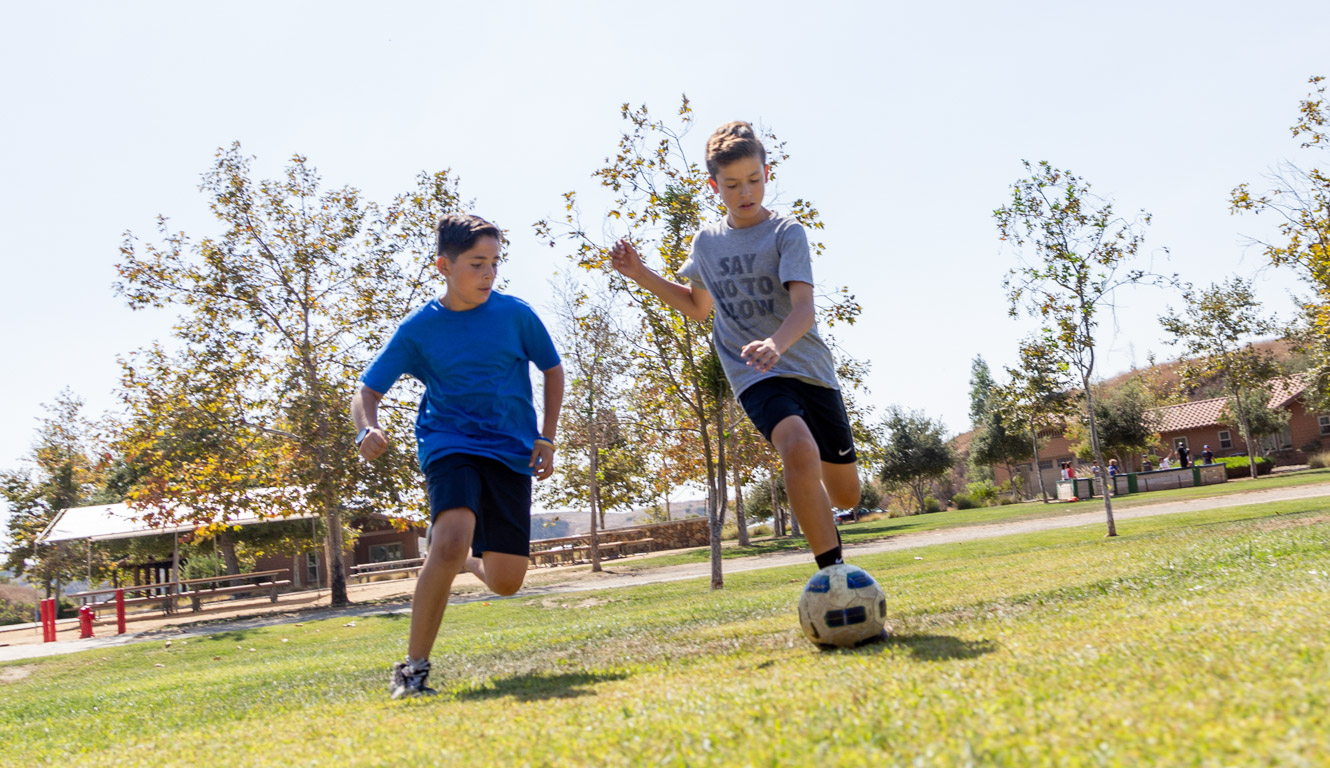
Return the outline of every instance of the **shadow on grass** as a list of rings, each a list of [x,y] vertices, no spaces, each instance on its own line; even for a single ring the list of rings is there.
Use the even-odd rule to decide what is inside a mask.
[[[888,634],[881,640],[872,642],[856,650],[886,649],[896,647],[906,649],[916,660],[929,661],[941,661],[970,659],[996,651],[999,647],[994,641],[988,640],[967,641],[952,636],[920,634]]]
[[[209,641],[228,641],[235,642],[243,640],[250,636],[254,630],[241,630],[239,631],[226,631],[207,635],[199,639],[205,639]]]
[[[573,698],[595,694],[591,687],[598,683],[625,679],[628,675],[622,672],[572,672],[560,674],[527,674],[497,679],[484,688],[462,692],[457,695],[458,700],[481,700],[508,697],[525,702],[552,699]]]

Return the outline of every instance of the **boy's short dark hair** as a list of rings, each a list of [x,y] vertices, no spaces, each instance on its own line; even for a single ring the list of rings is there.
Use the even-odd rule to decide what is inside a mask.
[[[757,157],[762,164],[766,165],[766,155],[764,147],[757,137],[750,123],[743,121],[734,121],[718,127],[707,140],[705,161],[710,178],[715,178],[721,167],[747,157]]]
[[[478,216],[467,214],[448,214],[441,217],[436,225],[437,239],[437,255],[455,262],[460,254],[470,249],[482,237],[489,236],[502,241],[501,233],[497,226]]]

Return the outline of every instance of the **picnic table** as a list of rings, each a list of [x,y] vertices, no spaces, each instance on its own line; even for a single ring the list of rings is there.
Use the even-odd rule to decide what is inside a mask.
[[[534,566],[550,566],[583,562],[590,555],[591,549],[588,536],[576,536],[556,539],[548,539],[532,542],[533,547],[529,557]],[[618,541],[600,541],[598,546],[602,558],[613,559],[650,550],[654,538],[643,538]]]

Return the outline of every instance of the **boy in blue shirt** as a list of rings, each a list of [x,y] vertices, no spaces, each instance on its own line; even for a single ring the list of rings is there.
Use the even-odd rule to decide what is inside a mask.
[[[427,485],[431,515],[427,552],[413,598],[407,659],[393,665],[391,691],[393,699],[437,693],[427,685],[430,655],[455,576],[465,567],[499,595],[511,595],[521,588],[528,566],[532,475],[542,480],[552,475],[555,436],[564,388],[563,369],[549,334],[531,307],[521,300],[492,290],[500,257],[500,231],[478,216],[450,215],[439,219],[436,266],[448,285],[444,294],[410,313],[365,372],[351,404],[359,453],[367,460],[377,459],[390,445],[376,418],[382,396],[405,373],[425,384],[416,422],[416,448]],[[543,425],[537,431],[528,364],[533,363],[544,373]]]
[[[776,214],[761,205],[769,173],[764,149],[749,123],[737,121],[719,127],[707,141],[706,160],[710,187],[725,205],[726,217],[701,228],[693,238],[691,255],[680,271],[690,285],[676,284],[647,268],[630,242],[621,239],[611,250],[612,267],[686,316],[702,322],[715,308],[714,345],[732,390],[756,428],[774,445],[784,465],[789,502],[820,568],[843,561],[832,509],[857,507],[861,493],[851,428],[840,393],[830,350],[816,331],[813,283],[806,233],[797,220]]]

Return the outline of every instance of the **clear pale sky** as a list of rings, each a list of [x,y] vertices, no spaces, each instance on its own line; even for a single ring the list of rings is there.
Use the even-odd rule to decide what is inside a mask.
[[[1288,317],[1295,280],[1268,269],[1243,237],[1269,234],[1273,221],[1228,213],[1227,192],[1285,159],[1325,163],[1298,150],[1288,131],[1311,74],[1330,74],[1330,2],[1310,0],[1269,4],[1228,2],[1010,3],[514,3],[4,3],[5,38],[0,50],[0,247],[4,268],[0,468],[15,468],[29,448],[41,407],[66,386],[84,399],[93,418],[115,405],[119,356],[168,336],[171,313],[131,313],[111,290],[123,230],[150,237],[158,213],[194,236],[215,231],[197,186],[217,147],[239,140],[263,177],[274,177],[293,153],[306,154],[331,186],[354,185],[379,202],[409,188],[416,173],[451,167],[479,212],[510,230],[509,290],[539,307],[551,301],[548,280],[564,261],[532,236],[531,222],[559,213],[563,191],[594,191],[589,175],[616,146],[624,101],[670,115],[685,92],[696,110],[695,157],[712,126],[743,118],[775,129],[792,155],[778,180],[781,199],[808,198],[822,211],[828,254],[813,265],[822,288],[850,285],[865,309],[857,326],[834,331],[843,348],[872,363],[868,403],[923,409],[956,432],[967,429],[969,361],[981,354],[997,372],[1015,361],[1016,343],[1034,324],[1009,319],[999,284],[1015,257],[1000,247],[991,216],[1022,172],[1020,161],[1047,159],[1082,176],[1126,213],[1142,207],[1156,216],[1145,243],[1157,267],[1198,283],[1251,274],[1270,309]],[[1149,351],[1168,356],[1155,320],[1179,296],[1141,289],[1121,295],[1117,316],[1102,318],[1103,375],[1145,364]]]

